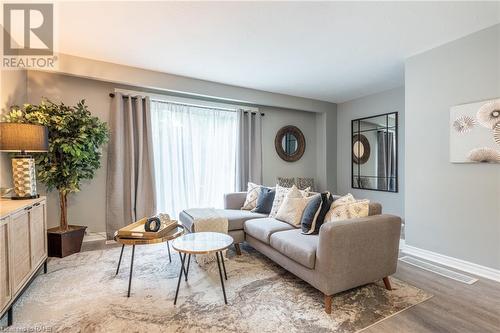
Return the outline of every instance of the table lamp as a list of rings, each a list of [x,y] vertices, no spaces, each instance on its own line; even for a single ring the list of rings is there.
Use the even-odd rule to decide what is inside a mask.
[[[10,123],[0,122],[0,151],[9,152],[16,152],[20,153],[12,158],[12,169],[15,195],[10,198],[16,200],[23,199],[30,199],[37,198],[36,183],[35,161],[32,156],[27,154],[27,152],[46,152],[48,149],[48,131],[45,126],[20,123]]]

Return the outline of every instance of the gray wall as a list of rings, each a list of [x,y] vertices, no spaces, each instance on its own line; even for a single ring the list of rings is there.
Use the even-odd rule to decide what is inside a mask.
[[[406,177],[405,181],[406,191],[405,205],[406,225],[406,244],[493,268],[500,269],[500,166],[481,164],[453,164],[449,162],[449,117],[450,107],[460,104],[500,97],[500,24],[410,58],[406,61],[405,70],[406,102]]]
[[[335,194],[337,187],[337,112],[337,106],[329,112],[320,113],[316,113],[316,138],[317,144],[316,149],[317,153],[316,164],[317,181],[316,190],[320,191],[328,190]]]
[[[263,123],[263,135],[262,139],[263,151],[263,183],[270,186],[275,185],[279,176],[290,177],[311,177],[317,179],[316,164],[316,158],[317,154],[316,145],[316,124],[315,120],[316,114],[311,112],[306,112],[293,110],[279,109],[268,107],[259,109],[265,113]],[[293,162],[287,162],[279,158],[275,150],[274,141],[277,132],[282,126],[292,125],[296,126],[303,132],[306,142],[306,149],[303,156],[299,161]]]
[[[265,184],[276,184],[276,176],[302,176],[318,178],[316,167],[317,161],[316,113],[270,107],[262,107],[259,109],[265,113],[263,125],[263,180]],[[65,75],[32,71],[28,71],[28,103],[38,103],[43,96],[57,102],[61,101],[71,105],[76,103],[80,98],[85,98],[92,113],[104,121],[108,121],[111,100],[108,94],[116,88],[135,89],[134,87]],[[105,195],[106,173],[106,149],[103,155],[102,166],[97,172],[96,177],[82,186],[82,191],[70,196],[69,210],[70,223],[89,226],[89,231],[100,232],[105,231]],[[291,163],[281,160],[274,150],[274,137],[279,128],[286,125],[295,125],[303,131],[307,144],[305,153],[301,160]],[[57,225],[59,216],[57,194],[50,193],[48,203],[48,217],[49,227]]]
[[[27,72],[24,70],[1,70],[0,81],[0,118],[6,113],[10,111],[10,106],[15,105],[21,105],[26,102],[27,92]],[[12,187],[12,179],[11,162],[8,153],[0,152],[0,187]]]
[[[105,122],[109,121],[110,101],[109,92],[113,91],[115,85],[98,81],[41,72],[28,71],[28,102],[39,104],[42,97],[46,97],[55,102],[63,102],[69,105],[75,105],[80,99],[85,98],[91,112]],[[90,232],[105,232],[105,196],[107,157],[107,150],[104,149],[100,167],[94,179],[83,184],[80,192],[69,196],[69,205],[68,212],[70,224],[87,225]],[[48,227],[53,227],[59,224],[58,192],[54,191],[48,194],[47,207]],[[39,192],[46,195],[44,186],[39,186]]]
[[[394,214],[404,218],[405,214],[404,205],[405,182],[404,181],[405,169],[404,156],[405,152],[404,147],[405,130],[404,126],[405,112],[405,87],[401,87],[380,93],[371,95],[343,103],[337,105],[337,149],[338,153],[337,164],[337,192],[340,194],[352,193],[355,197],[362,198],[367,198],[381,203],[383,207],[383,212]],[[398,151],[399,193],[394,193],[355,189],[351,188],[351,120],[368,116],[376,115],[396,111],[399,113],[399,134]]]

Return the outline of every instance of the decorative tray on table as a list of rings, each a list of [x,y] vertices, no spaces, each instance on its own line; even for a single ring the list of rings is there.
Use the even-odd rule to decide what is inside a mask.
[[[174,220],[162,221],[161,225],[159,230],[155,232],[145,230],[145,225],[148,219],[149,218],[143,218],[143,219],[119,229],[116,235],[121,238],[131,238],[152,239],[159,238],[163,237],[178,226],[178,221]]]

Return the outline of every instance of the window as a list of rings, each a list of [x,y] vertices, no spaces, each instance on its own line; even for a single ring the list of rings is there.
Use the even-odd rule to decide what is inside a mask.
[[[238,136],[237,111],[224,109],[153,100],[151,101],[152,133],[154,154],[156,190],[158,211],[167,213],[176,218],[183,209],[197,207],[207,207],[222,208],[224,193],[235,191],[236,173],[236,153]]]

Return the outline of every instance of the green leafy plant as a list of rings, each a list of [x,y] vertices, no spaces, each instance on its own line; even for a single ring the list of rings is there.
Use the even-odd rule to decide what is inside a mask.
[[[82,181],[92,179],[95,175],[96,170],[100,167],[100,160],[102,153],[101,148],[108,140],[109,132],[107,124],[96,117],[92,116],[84,100],[82,100],[74,106],[54,103],[44,98],[39,105],[25,104],[21,108],[14,105],[5,117],[6,122],[26,123],[42,125],[48,127],[49,139],[48,152],[35,154],[38,179],[47,186],[48,191],[55,190],[59,191],[60,207],[60,228],[62,232],[68,230],[67,211],[67,194],[79,191]]]

